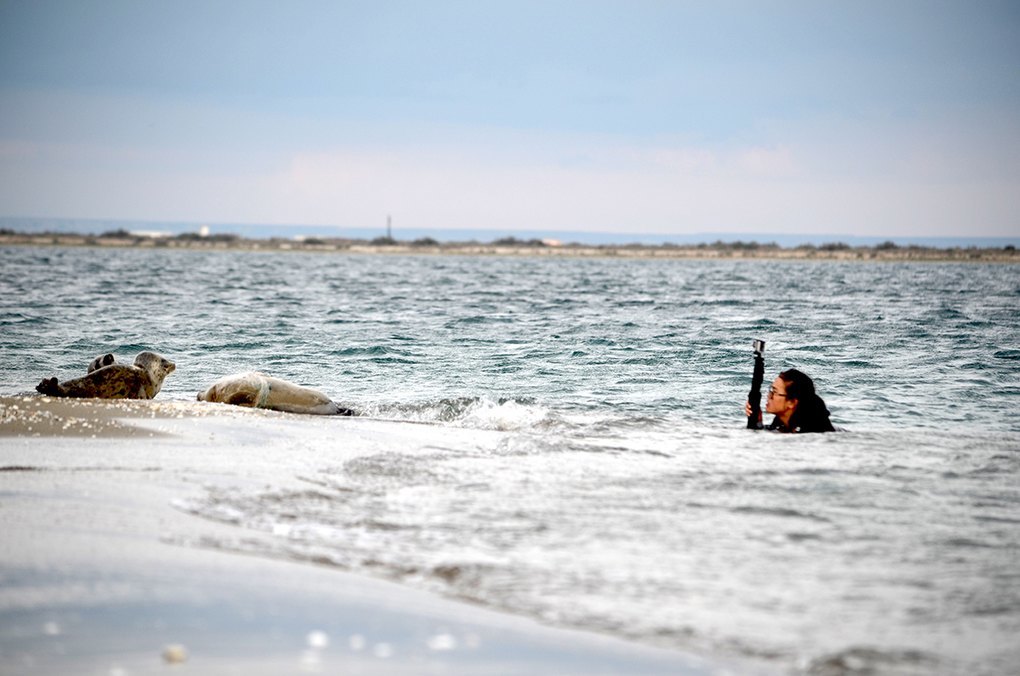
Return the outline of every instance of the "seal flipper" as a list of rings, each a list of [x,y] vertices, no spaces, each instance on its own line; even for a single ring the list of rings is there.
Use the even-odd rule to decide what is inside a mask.
[[[51,396],[61,396],[62,394],[57,377],[51,377],[53,378],[44,379],[35,387],[36,391],[44,395]]]

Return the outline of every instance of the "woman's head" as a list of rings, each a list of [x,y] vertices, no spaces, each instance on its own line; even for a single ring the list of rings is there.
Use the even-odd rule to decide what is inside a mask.
[[[789,430],[810,431],[833,431],[828,412],[823,400],[816,393],[814,384],[811,378],[797,369],[790,369],[780,373],[773,382],[769,392],[766,407],[766,412],[775,414]]]

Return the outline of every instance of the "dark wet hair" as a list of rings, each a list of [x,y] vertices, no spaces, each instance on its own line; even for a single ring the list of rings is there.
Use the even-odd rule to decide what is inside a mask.
[[[829,418],[829,412],[823,400],[816,393],[814,384],[811,378],[797,369],[790,369],[780,373],[779,377],[785,382],[787,398],[797,400],[797,405],[789,422],[789,429],[798,432],[830,432],[835,430]]]

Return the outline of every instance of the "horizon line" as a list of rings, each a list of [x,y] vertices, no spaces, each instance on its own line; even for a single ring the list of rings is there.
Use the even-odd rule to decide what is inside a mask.
[[[368,240],[389,236],[394,232],[410,240],[430,238],[445,242],[476,241],[482,238],[498,239],[509,238],[528,240],[555,240],[568,244],[674,244],[751,243],[789,247],[804,245],[844,244],[866,246],[890,242],[903,246],[918,245],[945,248],[973,246],[992,248],[1020,244],[1020,235],[964,235],[856,235],[848,233],[802,233],[727,231],[707,231],[675,233],[489,228],[392,228],[386,223],[379,227],[350,227],[331,225],[214,222],[210,221],[185,221],[115,218],[84,218],[17,216],[0,216],[0,228],[22,227],[29,234],[48,230],[93,235],[127,226],[148,230],[156,229],[171,235],[198,232],[204,228],[212,235],[234,234],[246,238],[279,238],[298,239],[312,237],[327,237]]]

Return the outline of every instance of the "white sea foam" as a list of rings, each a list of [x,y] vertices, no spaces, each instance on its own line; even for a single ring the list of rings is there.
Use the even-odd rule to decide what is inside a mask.
[[[521,404],[514,401],[495,402],[487,399],[481,399],[467,409],[461,417],[454,423],[462,426],[494,430],[508,431],[534,428],[550,419],[550,412],[548,408],[542,406]]]

